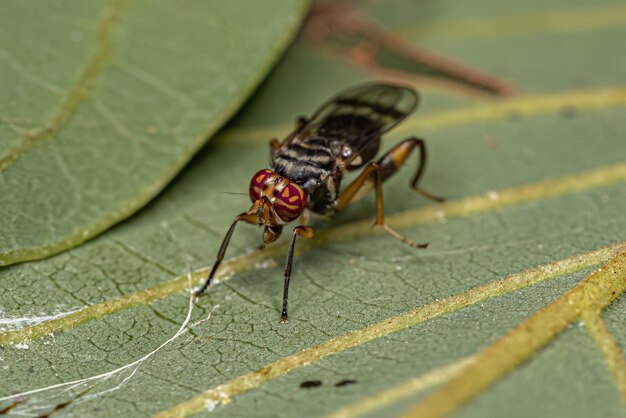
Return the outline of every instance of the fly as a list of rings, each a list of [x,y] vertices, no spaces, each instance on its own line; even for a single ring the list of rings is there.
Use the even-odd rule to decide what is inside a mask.
[[[228,245],[238,222],[242,221],[263,227],[263,244],[269,244],[276,240],[286,225],[297,220],[300,224],[293,228],[284,270],[284,283],[281,322],[288,323],[288,293],[296,237],[309,238],[313,237],[313,229],[307,225],[310,212],[331,216],[371,190],[375,190],[376,202],[376,223],[394,237],[415,248],[426,248],[429,244],[414,242],[385,224],[381,183],[396,173],[415,149],[419,151],[418,167],[410,184],[413,190],[432,200],[440,202],[444,200],[417,187],[426,165],[426,147],[423,139],[411,137],[402,141],[377,160],[372,162],[380,147],[381,136],[401,122],[418,106],[418,93],[411,88],[392,84],[366,84],[354,87],[339,94],[325,103],[309,118],[298,118],[294,131],[281,142],[275,138],[270,141],[270,169],[263,169],[253,175],[249,185],[249,194],[252,204],[250,209],[236,216],[221,245],[211,272],[202,287],[193,294],[198,298],[205,292],[224,257]],[[340,188],[344,173],[361,168],[359,176],[344,188]]]

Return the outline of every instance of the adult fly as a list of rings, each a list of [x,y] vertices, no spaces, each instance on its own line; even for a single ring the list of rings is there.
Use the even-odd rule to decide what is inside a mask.
[[[261,170],[253,175],[249,185],[249,195],[252,202],[250,209],[236,216],[221,245],[211,272],[202,287],[194,293],[197,298],[205,292],[224,257],[228,245],[238,222],[242,221],[263,227],[263,244],[274,243],[288,223],[299,221],[293,229],[284,270],[284,283],[281,322],[288,323],[288,293],[296,237],[309,238],[313,236],[313,230],[308,224],[310,212],[327,215],[335,213],[371,190],[376,192],[376,223],[394,237],[415,248],[426,248],[428,243],[416,243],[388,226],[384,221],[382,183],[398,171],[413,151],[417,149],[419,157],[417,169],[410,184],[413,189],[431,200],[444,201],[418,187],[426,162],[426,147],[423,139],[411,137],[402,141],[377,160],[373,161],[380,147],[381,136],[401,122],[418,106],[418,94],[412,88],[400,85],[376,83],[356,86],[339,94],[325,103],[309,118],[298,117],[294,130],[281,142],[274,138],[270,142],[270,168]],[[341,184],[345,173],[361,169],[360,174],[342,190]]]

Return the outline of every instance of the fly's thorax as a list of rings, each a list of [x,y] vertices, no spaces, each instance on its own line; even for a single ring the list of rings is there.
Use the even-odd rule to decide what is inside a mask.
[[[307,192],[308,198],[307,207],[313,212],[317,214],[326,215],[334,213],[338,198],[342,172],[338,172],[336,173],[328,173],[316,179],[310,181],[310,188],[305,187],[309,184],[305,183],[303,186]]]
[[[271,221],[278,225],[283,225],[293,221],[300,216],[306,205],[306,195],[302,188],[297,184],[269,169],[259,170],[252,178],[249,187],[249,194],[253,203],[262,200],[269,202],[271,206]]]

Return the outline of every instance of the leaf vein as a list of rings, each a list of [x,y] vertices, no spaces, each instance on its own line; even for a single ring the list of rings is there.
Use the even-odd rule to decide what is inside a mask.
[[[506,294],[535,284],[542,281],[578,271],[609,259],[615,254],[626,249],[626,242],[536,267],[466,291],[439,301],[418,307],[364,328],[358,329],[285,357],[260,369],[238,377],[230,381],[207,390],[192,398],[156,415],[155,418],[164,418],[185,417],[198,412],[204,408],[205,402],[209,402],[226,404],[234,396],[257,387],[267,380],[282,376],[294,370],[318,361],[335,354],[403,330],[439,316],[451,313],[485,300]],[[475,369],[474,365],[469,365],[460,375],[466,375],[466,370]],[[479,355],[478,360],[484,360],[485,355]],[[622,253],[625,259],[626,253]],[[622,286],[626,287],[626,281]]]
[[[570,324],[588,312],[597,313],[605,308],[626,290],[626,253],[623,248],[605,264],[580,283],[553,302],[533,315],[500,339],[477,354],[476,361],[411,409],[403,418],[434,418],[443,417],[459,409],[511,370],[529,359],[531,355],[550,342]]]
[[[586,329],[591,335],[602,352],[604,356],[607,367],[611,374],[622,399],[626,405],[626,361],[623,350],[608,329],[605,322],[598,312],[586,311],[582,316]],[[624,279],[626,281],[626,273]]]
[[[494,199],[493,192],[448,202],[442,205],[434,205],[414,210],[403,212],[386,217],[387,224],[395,228],[403,228],[420,224],[437,223],[442,215],[448,218],[465,217],[569,193],[577,192],[599,186],[626,180],[626,163],[595,170],[507,189],[498,192],[498,198]],[[60,319],[17,330],[0,333],[0,345],[22,342],[42,337],[52,332],[69,329],[81,324],[124,309],[149,303],[185,289],[187,277],[181,276],[156,286],[89,306],[76,313]],[[321,246],[328,242],[343,242],[383,232],[369,228],[372,220],[364,220],[351,223],[320,232],[314,238],[300,243],[300,253],[312,248]],[[223,262],[215,278],[219,280],[226,280],[235,273],[252,269],[258,263],[282,255],[286,250],[286,244],[281,244],[232,258]],[[205,278],[211,267],[206,267],[191,273],[194,283]]]
[[[77,82],[64,97],[54,117],[41,129],[21,137],[20,144],[0,160],[0,171],[4,171],[23,155],[33,148],[37,144],[41,143],[53,137],[67,124],[81,103],[91,95],[93,85],[102,68],[109,58],[112,50],[110,35],[115,24],[119,20],[128,0],[113,0],[111,4],[105,11],[98,23],[96,31],[96,50],[88,61]]]

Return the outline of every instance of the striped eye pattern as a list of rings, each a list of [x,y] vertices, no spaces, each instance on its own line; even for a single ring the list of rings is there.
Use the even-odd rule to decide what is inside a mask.
[[[257,172],[252,178],[249,187],[249,195],[253,203],[260,198],[264,184],[272,177],[273,172],[268,169],[264,169]]]
[[[276,197],[273,204],[273,208],[276,214],[285,222],[291,222],[299,217],[306,205],[306,196],[302,189],[296,184],[289,181]]]

